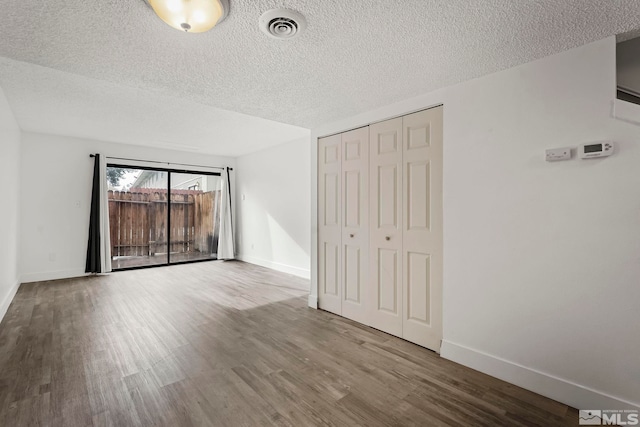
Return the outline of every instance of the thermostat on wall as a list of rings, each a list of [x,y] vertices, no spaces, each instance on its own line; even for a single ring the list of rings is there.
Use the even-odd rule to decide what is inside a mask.
[[[603,142],[590,143],[579,146],[578,151],[579,157],[583,159],[596,158],[609,156],[613,154],[614,148],[614,141],[601,141]]]

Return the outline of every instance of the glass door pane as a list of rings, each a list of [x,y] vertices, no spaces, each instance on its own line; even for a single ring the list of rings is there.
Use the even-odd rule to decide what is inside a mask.
[[[171,195],[170,214],[170,263],[176,263],[199,260],[216,259],[219,223],[219,203],[221,188],[221,176],[195,173],[171,172],[170,179]]]
[[[167,244],[167,226],[168,218],[167,211],[168,197],[167,188],[168,172],[156,170],[147,170],[109,166],[107,168],[110,231],[111,244],[112,266],[114,270],[125,268],[164,264],[168,263]]]

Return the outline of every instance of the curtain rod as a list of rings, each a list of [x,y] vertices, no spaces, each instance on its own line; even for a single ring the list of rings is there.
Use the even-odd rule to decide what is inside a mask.
[[[133,161],[152,163],[167,165],[174,165],[185,166],[198,167],[218,169],[225,170],[225,167],[218,167],[199,165],[185,164],[179,163],[165,162],[145,160],[125,158],[114,157],[104,156],[108,159],[118,160]],[[90,154],[91,158],[95,157],[95,154]],[[233,171],[233,168],[228,168],[229,170]]]

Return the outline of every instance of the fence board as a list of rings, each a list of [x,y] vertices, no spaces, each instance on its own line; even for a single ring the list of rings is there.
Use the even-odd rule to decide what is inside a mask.
[[[204,193],[192,190],[178,190],[171,193],[171,229],[167,231],[168,197],[166,190],[157,190],[144,189],[144,191],[126,192],[108,191],[110,234],[113,257],[132,256],[149,256],[166,254],[168,249],[173,253],[203,252],[208,254],[214,251],[213,245],[217,232],[216,219],[217,205],[220,195],[218,191]],[[167,236],[171,236],[171,247],[168,247]]]
[[[208,192],[203,194],[194,195],[195,206],[194,213],[194,250],[202,252],[215,252],[213,247],[214,221],[214,206],[216,199],[213,195],[219,192]]]

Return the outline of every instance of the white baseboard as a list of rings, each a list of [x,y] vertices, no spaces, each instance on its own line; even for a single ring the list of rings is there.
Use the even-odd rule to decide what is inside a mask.
[[[278,271],[293,275],[307,279],[310,279],[310,270],[292,266],[289,265],[266,260],[246,255],[238,255],[237,258],[242,261],[249,263],[258,265]]]
[[[640,404],[628,401],[572,382],[489,354],[457,344],[443,340],[441,348],[441,357],[448,359],[505,381],[571,406],[578,409],[640,409]]]
[[[5,295],[0,304],[0,322],[3,319],[21,284],[21,280],[19,278],[12,286],[9,290],[9,292]]]
[[[309,295],[308,300],[308,306],[312,308],[317,309],[318,307],[318,300],[317,296],[311,295]]]
[[[57,271],[54,271],[35,273],[22,274],[22,283],[26,283],[44,281],[64,279],[86,276],[89,275],[83,271],[85,270],[61,270]]]

